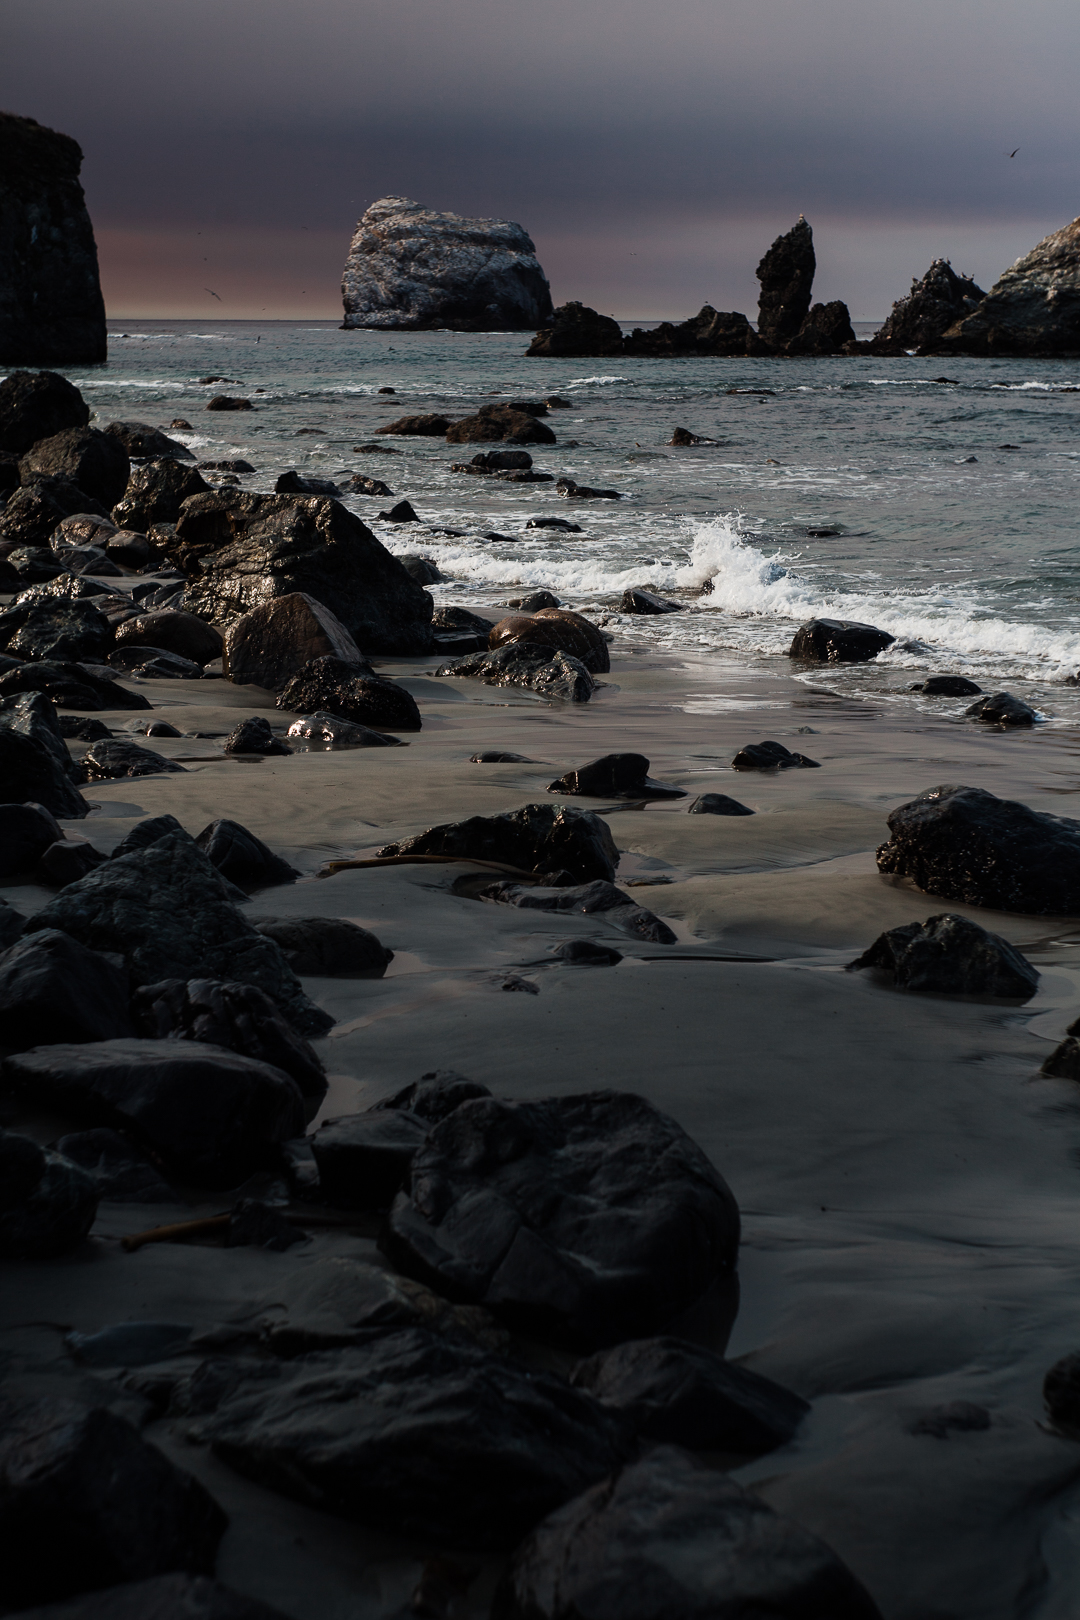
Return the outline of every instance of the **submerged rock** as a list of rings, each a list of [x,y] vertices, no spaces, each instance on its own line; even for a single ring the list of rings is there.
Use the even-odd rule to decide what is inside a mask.
[[[965,677],[952,675],[944,675],[929,678],[925,681],[912,687],[911,690],[920,691],[925,695],[956,697],[982,695],[982,689],[973,681]]]
[[[872,659],[895,641],[895,637],[873,626],[853,621],[844,621],[823,618],[809,620],[797,630],[789,649],[789,656],[817,663],[865,662]]]
[[[618,611],[627,614],[657,616],[685,610],[684,604],[670,601],[643,587],[631,587],[624,592],[618,606]]]
[[[997,725],[1003,728],[1034,726],[1038,717],[1035,710],[1021,700],[1008,693],[1001,692],[983,697],[964,711],[967,716],[985,723]]]
[[[436,676],[473,677],[491,685],[512,685],[526,687],[547,698],[577,703],[590,701],[596,685],[591,674],[577,658],[561,651],[551,652],[544,646],[513,641],[499,647],[495,651],[470,653],[436,669]]]
[[[521,226],[509,220],[471,218],[433,211],[405,197],[389,196],[376,201],[360,219],[348,254],[342,281],[346,329],[369,327],[394,330],[517,330],[534,328],[552,315],[550,292],[531,239]]]
[[[422,721],[416,702],[405,688],[368,672],[368,665],[355,666],[336,656],[321,656],[310,661],[289,680],[277,697],[277,708],[308,716],[319,710],[373,729],[416,731],[421,729]]]
[[[395,953],[383,946],[373,933],[344,918],[309,917],[305,918],[262,918],[255,924],[257,931],[278,944],[290,966],[299,975],[333,976],[375,972],[381,975]]]
[[[537,331],[525,354],[530,357],[585,357],[622,355],[623,339],[621,328],[615,320],[575,301],[560,306],[550,315],[550,324]]]
[[[994,909],[1038,915],[1080,915],[1080,821],[1032,810],[1018,801],[1002,800],[987,791],[964,786],[946,785],[934,788],[892,811],[888,819],[891,838],[877,850],[877,866],[883,874],[908,877],[925,893]]]
[[[732,768],[737,771],[751,771],[798,768],[821,768],[818,763],[799,753],[790,752],[785,746],[774,741],[766,741],[759,744],[744,745],[731,760]]]
[[[709,793],[698,796],[688,808],[688,813],[728,816],[742,816],[754,814],[754,811],[726,795]]]
[[[480,408],[479,412],[456,422],[447,430],[446,437],[448,443],[463,443],[499,441],[517,444],[553,444],[557,442],[555,433],[532,414],[505,404],[490,404]]]
[[[974,312],[987,295],[971,278],[956,275],[947,259],[934,259],[922,279],[912,279],[911,291],[893,304],[890,314],[869,345],[876,353],[892,353],[915,350],[933,353],[947,329]]]
[[[912,991],[1028,1000],[1037,992],[1039,973],[1023,955],[1000,936],[959,915],[945,913],[929,918],[924,924],[910,923],[885,932],[856,960],[848,965],[850,971],[873,967],[892,973],[896,986]]]
[[[97,1213],[98,1195],[93,1182],[80,1168],[56,1152],[46,1150],[26,1136],[0,1129],[0,1258],[43,1260],[71,1251],[87,1236]],[[0,1437],[0,1500],[6,1497],[3,1461],[4,1440]],[[6,1594],[6,1570],[0,1577],[0,1602]],[[0,1511],[0,1526],[10,1510],[6,1499]],[[12,1553],[6,1549],[4,1562],[7,1567]]]
[[[986,355],[1047,356],[1080,354],[1080,217],[1047,236],[1005,272],[971,311],[946,329],[934,347],[934,352]]]
[[[451,424],[451,419],[438,413],[425,413],[404,416],[374,430],[376,434],[383,435],[431,437],[444,438]],[[382,447],[372,446],[360,448],[378,449]]]
[[[353,666],[370,668],[349,632],[329,608],[305,592],[297,592],[274,598],[244,615],[230,627],[226,645],[226,674],[236,684],[253,684],[278,692],[311,660],[329,655]]]
[[[437,854],[493,861],[527,871],[568,873],[579,881],[612,880],[619,855],[607,825],[595,813],[547,803],[528,805],[519,810],[489,817],[475,816],[463,821],[435,826],[411,837],[383,846],[377,853],[381,856],[408,854]]]
[[[302,477],[294,470],[289,470],[278,477],[274,487],[275,493],[319,495],[337,497],[341,493],[336,483],[329,479]]]
[[[655,781],[648,775],[650,762],[644,755],[628,753],[606,755],[584,766],[572,770],[549,784],[546,791],[574,795],[644,799],[670,799],[687,797],[685,790]]]

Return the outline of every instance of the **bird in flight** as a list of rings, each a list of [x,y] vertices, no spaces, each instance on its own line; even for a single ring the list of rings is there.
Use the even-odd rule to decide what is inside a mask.
[[[1014,158],[1017,154],[1020,148],[1016,148],[1011,152],[1006,155],[1010,158]]]
[[[218,301],[222,301],[219,295],[211,289],[204,287],[204,290],[208,292],[211,296],[215,297]]]

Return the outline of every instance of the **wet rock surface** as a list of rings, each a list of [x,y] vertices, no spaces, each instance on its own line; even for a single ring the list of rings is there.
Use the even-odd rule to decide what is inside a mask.
[[[379,1244],[397,1268],[452,1298],[485,1306],[510,1325],[540,1338],[593,1349],[657,1331],[734,1267],[739,1235],[738,1207],[720,1174],[676,1123],[640,1097],[608,1090],[523,1104],[483,1098],[465,1103],[433,1129],[413,1161],[410,1190],[395,1199]]]
[[[105,424],[104,433],[112,437],[120,444],[131,459],[147,460],[171,457],[182,460],[195,460],[194,453],[179,441],[157,428],[145,423],[127,420],[115,420]]]
[[[0,513],[0,543],[6,546],[48,546],[52,533],[65,518],[82,513],[89,513],[104,518],[108,516],[107,510],[69,480],[39,473],[13,491]]]
[[[83,600],[58,600],[50,603],[15,603],[0,616],[0,640],[6,636],[5,649],[10,656],[25,660],[61,661],[102,663],[113,642],[113,631],[107,620],[91,602]]]
[[[224,752],[232,754],[260,754],[282,756],[291,752],[287,744],[273,734],[268,720],[263,716],[255,716],[239,723],[224,743]]]
[[[378,855],[433,854],[468,857],[504,863],[524,871],[565,872],[585,883],[597,878],[612,882],[619,855],[607,826],[595,813],[549,804],[531,804],[519,810],[490,817],[475,816],[459,822],[442,824],[380,848]]]
[[[345,1209],[376,1210],[388,1208],[406,1181],[414,1155],[427,1136],[428,1124],[404,1109],[389,1109],[338,1117],[324,1122],[311,1138],[311,1147],[319,1173],[321,1194],[330,1205]]]
[[[211,488],[196,468],[183,464],[170,455],[139,463],[133,467],[123,496],[112,509],[112,517],[118,527],[146,534],[153,524],[177,522],[183,502],[191,496],[208,492]]]
[[[930,677],[929,679],[910,688],[929,696],[944,696],[953,697],[982,695],[982,689],[973,681],[965,677],[952,675]]]
[[[488,645],[492,652],[512,642],[528,646],[540,646],[559,651],[579,660],[590,673],[601,674],[610,671],[610,657],[607,643],[598,627],[583,616],[564,609],[544,608],[534,615],[513,615],[501,620],[490,629]]]
[[[142,693],[130,691],[111,678],[111,667],[48,659],[17,664],[0,675],[0,696],[6,698],[21,692],[40,691],[54,705],[68,707],[76,706],[98,711],[113,709],[146,710],[152,708],[149,700]],[[88,741],[109,735],[107,727],[101,727]],[[80,716],[82,725],[92,727],[101,724]],[[74,717],[57,717],[61,726]],[[117,660],[114,652],[109,659]],[[124,667],[117,661],[116,668]]]
[[[697,796],[688,808],[688,813],[728,816],[741,816],[754,814],[754,811],[727,795],[710,793]]]
[[[732,768],[738,771],[755,771],[798,768],[819,768],[819,763],[799,753],[790,751],[783,745],[774,741],[766,741],[759,744],[744,745],[731,760]]]
[[[684,610],[684,605],[664,599],[654,592],[644,587],[632,587],[624,592],[619,602],[618,611],[622,613],[650,616],[656,616]]]
[[[436,676],[471,677],[490,685],[505,685],[526,687],[549,699],[577,703],[588,702],[597,685],[585,665],[577,658],[561,651],[551,652],[544,644],[534,645],[513,640],[491,651],[470,653],[436,669]]]
[[[969,718],[1004,728],[1034,726],[1038,718],[1035,710],[1012,694],[1002,692],[982,697],[964,712]]]
[[[606,755],[588,764],[570,771],[548,784],[548,792],[599,797],[620,797],[638,799],[671,799],[687,797],[685,790],[655,781],[647,775],[651,764],[645,756],[632,753]]]
[[[655,943],[672,944],[677,937],[667,924],[650,911],[634,902],[629,895],[609,883],[597,880],[587,884],[570,887],[524,886],[509,881],[497,882],[479,891],[478,898],[530,910],[565,913],[580,912],[589,915],[602,914],[606,923],[634,937]]]
[[[393,958],[394,952],[383,946],[373,933],[344,918],[309,917],[305,918],[261,918],[255,925],[258,931],[278,944],[292,969],[299,975],[350,975],[356,973],[382,973]]]
[[[180,1201],[178,1193],[172,1188],[152,1161],[137,1149],[127,1137],[108,1127],[97,1128],[68,1134],[55,1143],[55,1150],[80,1168],[92,1180],[97,1197],[105,1201],[125,1203],[176,1203]]]
[[[223,656],[223,641],[220,632],[192,613],[172,608],[160,608],[125,621],[117,630],[115,640],[117,649],[140,646],[171,653],[201,665]]]
[[[119,739],[96,741],[82,758],[86,781],[106,780],[184,772],[183,766],[137,744]]]
[[[98,1195],[92,1180],[76,1165],[18,1133],[0,1130],[0,1258],[22,1260],[42,1260],[65,1254],[78,1246],[89,1232],[97,1213]],[[3,1464],[0,1460],[0,1504],[3,1500]],[[0,1506],[0,1527],[6,1529],[4,1506]],[[0,1575],[0,1594],[5,1589]],[[0,1458],[4,1442],[0,1437]]]
[[[873,626],[857,622],[822,618],[810,620],[797,630],[789,650],[789,656],[817,663],[867,662],[894,642],[894,636]]]
[[[109,959],[56,929],[45,929],[24,935],[0,956],[0,1047],[13,1052],[51,1041],[76,1042],[106,1040],[135,1033],[128,1013],[128,981],[126,972]]]
[[[220,819],[206,826],[194,842],[221,875],[244,890],[293,882],[300,874],[241,824],[229,819]]]
[[[372,747],[401,746],[400,739],[324,711],[317,711],[299,719],[289,726],[287,735],[292,738],[332,747]]]
[[[226,641],[227,676],[236,684],[253,684],[277,692],[315,658],[330,656],[356,667],[370,668],[349,632],[330,610],[310,595],[298,592],[266,602],[232,624]]]
[[[904,924],[881,935],[860,957],[848,965],[850,970],[869,968],[891,973],[896,986],[910,991],[1028,1000],[1037,992],[1039,973],[1028,960],[1002,937],[957,914],[944,913],[930,918],[924,923]]]
[[[421,729],[422,721],[416,702],[405,688],[336,657],[326,656],[314,659],[300,670],[285,686],[276,699],[279,708],[306,716],[320,710],[372,729],[415,731]]]

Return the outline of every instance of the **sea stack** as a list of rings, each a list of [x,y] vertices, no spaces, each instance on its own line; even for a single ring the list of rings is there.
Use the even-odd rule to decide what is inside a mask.
[[[972,279],[956,275],[947,259],[937,258],[920,280],[913,280],[910,293],[894,303],[890,315],[871,341],[873,352],[895,354],[915,350],[934,351],[946,330],[973,313],[987,295]]]
[[[964,354],[1044,357],[1080,355],[1080,217],[1045,238],[1007,269],[974,310],[949,327],[934,351]]]
[[[62,366],[103,362],[106,358],[106,328],[94,233],[79,180],[83,152],[74,140],[25,117],[0,112],[0,364],[7,366]]]
[[[781,349],[796,338],[809,311],[816,263],[811,226],[801,214],[797,224],[784,235],[777,238],[757,266],[756,274],[761,286],[759,301],[758,334],[775,348]]]
[[[343,275],[344,329],[424,330],[441,329],[476,331],[534,329],[550,321],[553,311],[549,286],[536,256],[534,243],[522,226],[510,220],[470,218],[431,210],[408,198],[389,196],[374,203],[358,222]]]

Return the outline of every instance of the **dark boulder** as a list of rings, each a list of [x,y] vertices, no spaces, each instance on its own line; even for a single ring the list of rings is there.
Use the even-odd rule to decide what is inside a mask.
[[[373,674],[348,630],[330,609],[308,594],[297,592],[272,598],[234,622],[228,632],[225,653],[225,672],[234,684],[251,684],[279,692],[312,659],[331,656]]]
[[[607,488],[597,488],[578,484],[576,480],[567,476],[558,478],[556,486],[556,494],[569,500],[618,499],[622,498],[620,491]]]
[[[400,739],[389,734],[371,729],[325,711],[318,711],[299,719],[289,726],[287,735],[324,748],[381,747],[402,745]]]
[[[52,371],[15,370],[9,373],[0,383],[0,451],[21,457],[37,442],[70,428],[81,428],[89,422],[90,411],[79,390],[64,377]]]
[[[493,625],[493,621],[460,607],[447,605],[436,607],[431,620],[434,631],[451,632],[470,632],[483,636],[486,646],[486,639]]]
[[[947,675],[932,677],[910,689],[926,695],[956,697],[981,695],[983,690],[973,681],[962,676]]]
[[[349,478],[346,486],[347,490],[355,494],[361,494],[372,497],[393,497],[394,492],[383,481],[360,474],[354,474]]]
[[[109,858],[84,839],[69,839],[65,837],[51,845],[41,856],[36,873],[37,880],[45,886],[61,888],[80,879]]]
[[[221,633],[213,626],[191,612],[169,608],[159,608],[124,622],[116,632],[117,648],[140,645],[167,651],[202,665],[222,656],[224,643]]]
[[[20,463],[21,482],[28,485],[37,477],[57,478],[77,487],[108,510],[124,495],[130,472],[129,454],[116,438],[88,426],[70,428],[37,442],[23,456]]]
[[[58,1153],[43,1149],[27,1137],[0,1129],[0,1259],[44,1260],[77,1248],[91,1229],[97,1212],[98,1196],[93,1181],[78,1167]],[[5,1579],[11,1556],[4,1473],[2,1423],[0,1421],[0,1539],[5,1544],[4,1572],[0,1573],[0,1603],[6,1598]]]
[[[547,803],[528,805],[519,810],[489,817],[475,816],[459,822],[439,825],[381,848],[378,855],[437,854],[499,862],[524,871],[549,872],[565,871],[581,882],[612,880],[619,855],[607,826],[595,813]]]
[[[825,1543],[799,1525],[774,1513],[761,1499],[679,1449],[665,1446],[630,1464],[535,1527],[515,1553],[496,1590],[491,1620],[653,1620],[832,1620],[881,1620],[879,1610],[866,1590]]]
[[[144,423],[132,421],[112,421],[107,423],[103,432],[116,440],[131,460],[154,460],[170,457],[183,460],[195,460],[194,453],[181,443],[160,430]]]
[[[490,652],[480,651],[464,655],[434,670],[437,676],[467,677],[476,678],[490,685],[524,686],[549,699],[577,703],[590,701],[597,683],[581,661],[561,651],[552,652],[547,646],[511,641]]]
[[[1000,936],[959,915],[946,913],[929,918],[924,924],[908,923],[882,934],[859,958],[848,965],[850,971],[869,968],[890,972],[897,987],[917,992],[935,992],[949,995],[986,996],[1027,1001],[1037,992],[1039,973],[1024,956]]]
[[[43,546],[16,546],[7,554],[6,567],[14,572],[18,586],[39,584],[53,580],[67,571],[67,563],[50,548]],[[16,588],[14,581],[11,588]]]
[[[31,606],[15,604],[0,616],[0,639],[7,632],[5,649],[9,655],[24,660],[104,662],[113,641],[114,632],[107,619],[88,600],[57,600],[53,602]]]
[[[888,818],[891,838],[877,850],[877,866],[883,874],[908,877],[925,893],[994,909],[1038,915],[1080,915],[1080,821],[1032,810],[1018,801],[1003,800],[984,790],[947,784],[929,790],[893,811]]]
[[[515,451],[495,451],[483,452],[473,457],[471,465],[487,472],[525,470],[532,469],[533,459],[528,452],[521,450]]]
[[[98,1198],[109,1202],[132,1203],[181,1203],[180,1195],[165,1180],[152,1161],[134,1147],[126,1137],[106,1126],[88,1130],[68,1134],[55,1143],[55,1150],[81,1169],[91,1180]]]
[[[597,942],[589,940],[570,940],[562,943],[553,949],[553,953],[565,964],[575,966],[614,966],[623,960],[622,953],[609,946],[602,945]]]
[[[396,524],[421,522],[421,519],[407,498],[399,501],[387,511],[380,511],[377,515],[380,520]],[[414,573],[410,576],[415,578]]]
[[[255,985],[266,993],[303,1035],[323,1035],[334,1021],[309,1001],[278,947],[258,932],[226,897],[222,877],[186,832],[143,822],[145,844],[137,845],[129,834],[110,861],[60,893],[29,921],[28,932],[57,927],[92,949],[122,955],[134,985],[153,984],[168,978],[212,977]]]
[[[491,1095],[489,1088],[452,1070],[442,1070],[432,1072],[373,1105],[369,1112],[400,1109],[407,1110],[430,1126],[447,1117],[466,1101]]]
[[[0,882],[5,882],[12,877],[32,870],[46,849],[64,835],[53,815],[36,803],[0,803]]]
[[[382,975],[395,953],[383,946],[373,933],[344,918],[309,917],[305,918],[263,918],[255,924],[256,930],[279,945],[292,970],[299,975],[344,976],[360,973]]]
[[[215,395],[209,400],[204,408],[213,411],[250,411],[256,409],[249,399],[236,396]]]
[[[90,808],[77,790],[72,779],[76,769],[59,731],[51,705],[38,693],[6,700],[0,703],[0,804],[23,805],[29,803],[40,805],[53,816],[70,819],[83,818]]]
[[[205,1577],[183,1573],[172,1573],[141,1581],[126,1583],[83,1595],[70,1601],[22,1611],[17,1620],[289,1620],[281,1611]]]
[[[176,1570],[212,1573],[217,1546],[229,1520],[197,1479],[175,1466],[128,1422],[101,1406],[93,1407],[53,1396],[27,1397],[13,1393],[4,1398],[0,1446],[0,1516],[6,1552],[0,1577],[0,1601],[15,1609]]]
[[[676,1122],[636,1095],[605,1091],[520,1103],[487,1098],[464,1103],[434,1128],[412,1162],[411,1189],[395,1199],[379,1244],[396,1268],[453,1299],[483,1305],[514,1328],[544,1340],[594,1349],[657,1331],[701,1297],[717,1279],[734,1272],[739,1238],[738,1206],[720,1174]]]
[[[313,1117],[328,1090],[323,1065],[308,1042],[295,1031],[268,996],[253,985],[211,979],[171,980],[138,988],[131,1000],[131,1017],[135,1032],[146,1038],[158,1040],[189,1040],[235,1052],[281,1070],[294,1080],[304,1100],[307,1118]]]
[[[208,825],[196,838],[196,845],[225,878],[244,890],[293,882],[300,874],[240,823],[227,819],[219,819]]]
[[[112,516],[118,527],[145,533],[156,523],[177,523],[182,503],[191,496],[209,492],[210,487],[196,469],[169,456],[143,462],[132,468],[126,491],[112,510]]]
[[[488,641],[489,650],[494,651],[506,643],[513,642],[561,651],[580,661],[591,674],[602,674],[610,671],[610,657],[607,643],[601,631],[588,619],[567,609],[546,608],[531,616],[513,615],[500,621],[491,628]]]
[[[787,346],[786,352],[791,355],[822,356],[843,353],[846,345],[857,342],[846,303],[837,299],[827,304],[815,304],[810,308],[797,333]]]
[[[541,517],[537,518],[531,518],[526,522],[525,529],[545,530],[553,530],[563,533],[579,534],[583,532],[580,526],[565,519],[553,517]]]
[[[557,442],[555,433],[544,423],[531,414],[508,405],[492,404],[481,407],[477,414],[458,420],[447,430],[446,437],[448,443],[463,443],[497,441],[519,444],[553,444]]]
[[[504,606],[526,613],[534,614],[545,608],[557,609],[561,606],[558,599],[552,592],[545,590],[540,590],[518,598],[507,601]]]
[[[305,714],[324,711],[373,729],[416,731],[421,729],[421,716],[415,701],[405,688],[332,656],[322,656],[312,660],[290,679],[277,698],[277,707],[294,713]]]
[[[708,355],[733,356],[759,352],[759,343],[745,315],[735,311],[721,312],[706,303],[696,315],[681,323],[663,322],[651,329],[634,328],[623,340],[623,352],[629,356]],[[703,442],[689,435],[688,439],[674,442]]]
[[[5,901],[0,900],[0,951],[6,951],[22,935],[25,924],[25,919],[22,914]]]
[[[618,606],[618,612],[639,615],[661,615],[685,610],[685,604],[670,601],[643,587],[631,587],[624,592]]]
[[[75,782],[80,781],[80,772],[68,749],[60,729],[54,707],[40,691],[29,691],[5,697],[0,702],[0,727],[31,739],[47,750],[58,766]]]
[[[47,546],[54,531],[66,517],[86,513],[101,517],[108,517],[107,510],[75,484],[63,478],[39,474],[24,483],[11,494],[0,512],[0,544],[7,548],[31,546]]]
[[[289,755],[291,751],[287,744],[273,734],[267,719],[262,716],[255,716],[239,723],[227,738],[223,746],[227,754]]]
[[[118,1039],[92,1043],[43,1045],[5,1059],[4,1081],[38,1105],[53,1104],[89,1125],[107,1125],[127,1132],[183,1177],[210,1187],[231,1187],[273,1160],[276,1145],[300,1134],[304,1123],[303,1099],[296,1083],[283,1070],[236,1052],[190,1040]]]
[[[987,295],[971,278],[956,275],[947,259],[935,259],[921,281],[913,278],[910,293],[895,302],[888,318],[870,341],[872,352],[892,354],[919,349],[933,354],[947,329],[973,312]]]
[[[236,474],[250,474],[257,471],[256,467],[243,458],[225,458],[214,460],[205,460],[198,463],[200,469],[213,470]],[[173,426],[179,426],[174,421]],[[190,423],[184,425],[190,427]]]
[[[1038,718],[1035,710],[1018,698],[1004,691],[995,694],[984,696],[964,711],[968,717],[1004,728],[1033,726]]]
[[[144,695],[130,691],[103,673],[104,666],[48,660],[17,664],[0,675],[0,697],[6,698],[22,692],[40,692],[57,707],[80,707],[96,711],[115,709],[130,710],[149,710],[151,705]],[[108,728],[85,717],[67,716],[57,721],[62,727],[78,719],[80,727],[90,727],[92,736],[81,729],[71,733],[89,741],[110,735]],[[110,654],[110,662],[115,661],[115,654]]]
[[[413,581],[421,586],[443,582],[446,578],[431,559],[415,554],[398,554],[397,559]]]
[[[1080,1019],[1076,1019],[1068,1026],[1065,1039],[1059,1043],[1041,1066],[1040,1073],[1047,1076],[1080,1081],[1080,1042],[1077,1038],[1080,1034]]]
[[[793,753],[776,741],[766,741],[759,744],[744,745],[732,759],[731,764],[736,771],[753,771],[798,768],[820,768],[818,763],[799,753]]]
[[[440,414],[429,413],[425,414],[405,416],[374,430],[376,434],[383,435],[437,437],[441,438],[445,436],[452,420]]]
[[[1055,1429],[1071,1439],[1080,1439],[1080,1354],[1072,1352],[1055,1363],[1046,1374],[1043,1383],[1043,1395],[1047,1413]]]
[[[268,600],[298,592],[309,594],[332,611],[364,653],[422,653],[430,650],[432,600],[356,516],[336,501],[320,497],[241,494],[234,491],[202,496],[188,502],[177,526],[177,553],[188,580],[185,605],[223,628]]]
[[[111,731],[104,723],[91,717],[76,715],[58,715],[58,724],[62,737],[68,740],[80,740],[91,742],[111,736]]]
[[[83,757],[82,764],[86,781],[108,780],[182,772],[185,767],[156,753],[127,740],[110,739],[95,742]]]
[[[824,618],[807,621],[796,632],[789,649],[789,656],[817,663],[865,662],[871,660],[895,641],[895,637],[873,626],[853,621],[842,621]]]
[[[293,469],[280,474],[274,485],[274,493],[317,495],[336,497],[341,493],[336,483],[329,479],[302,477]]]
[[[688,808],[688,813],[728,816],[742,816],[754,814],[752,810],[727,795],[711,793],[707,793],[696,798]]]
[[[147,537],[134,530],[115,530],[105,542],[106,557],[112,562],[132,570],[141,570],[149,563],[151,555],[151,546]]]
[[[548,785],[547,791],[572,795],[642,799],[669,799],[687,797],[685,790],[653,781],[648,775],[650,762],[645,756],[630,753],[606,755],[586,765],[568,772]]]
[[[648,1440],[698,1450],[761,1454],[790,1442],[810,1408],[805,1400],[767,1378],[731,1362],[706,1347],[675,1338],[665,1337],[632,1341],[601,1352],[577,1364],[571,1375],[572,1385],[586,1390],[628,1419],[638,1435]]]
[[[784,347],[796,337],[810,310],[812,288],[816,265],[811,226],[801,215],[799,220],[789,232],[777,238],[757,266],[756,274],[760,284],[758,330],[759,336],[774,347]]]
[[[77,513],[65,518],[57,527],[50,538],[50,543],[54,548],[65,547],[104,547],[110,538],[119,532],[110,518],[96,516],[89,513]]]
[[[204,672],[202,665],[192,660],[161,648],[136,643],[120,647],[110,654],[109,663],[129,676],[141,679],[202,679]]]
[[[191,1431],[237,1471],[322,1510],[430,1544],[473,1551],[507,1548],[540,1517],[616,1467],[624,1452],[620,1422],[593,1399],[550,1373],[519,1367],[506,1358],[418,1327],[380,1335],[357,1347],[302,1359],[273,1379],[251,1379],[219,1404],[214,1414],[194,1424]]]
[[[65,1042],[102,1041],[134,1034],[128,1011],[128,982],[126,970],[57,929],[45,929],[25,935],[0,956],[0,1046],[11,1052],[54,1041]]]
[[[604,923],[632,936],[652,943],[675,944],[677,936],[661,919],[610,883],[599,879],[583,885],[552,887],[546,885],[524,886],[511,881],[499,881],[480,889],[476,898],[549,913],[565,913],[580,912],[587,915],[603,914]]]
[[[578,302],[570,302],[555,308],[551,318],[551,325],[539,329],[525,353],[531,357],[585,357],[622,355],[623,337],[619,323]]]
[[[427,1137],[428,1124],[406,1110],[400,1109],[353,1114],[325,1121],[309,1140],[319,1173],[321,1194],[328,1204],[338,1208],[375,1210],[388,1208],[406,1181],[415,1153]]]

